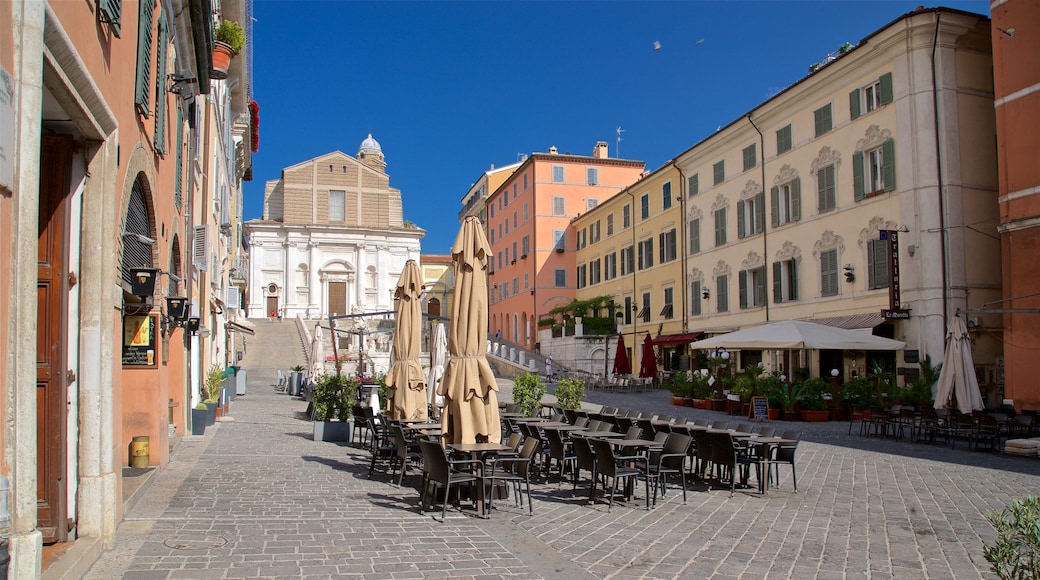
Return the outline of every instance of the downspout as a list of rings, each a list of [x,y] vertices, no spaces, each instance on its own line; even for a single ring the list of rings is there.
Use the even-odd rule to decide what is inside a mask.
[[[631,274],[632,278],[632,305],[633,309],[632,322],[633,326],[632,333],[632,350],[633,354],[630,360],[634,363],[637,354],[641,354],[638,343],[637,326],[638,322],[637,318],[638,308],[636,301],[636,292],[637,290],[635,273],[637,260],[635,256],[636,246],[635,194],[631,189],[625,193],[631,198],[632,202],[630,214],[632,233],[632,250],[631,257],[633,262]]]
[[[680,240],[679,252],[682,256],[681,289],[682,296],[681,305],[682,329],[683,333],[687,333],[689,328],[687,314],[687,296],[686,292],[690,289],[687,286],[687,268],[688,254],[686,244],[686,196],[684,191],[685,179],[685,175],[680,167],[672,161],[673,166],[675,167],[680,177],[678,190],[681,214],[680,222],[679,226]]]
[[[762,237],[763,247],[763,258],[768,265],[768,252],[767,233],[768,229],[764,215],[768,214],[765,210],[765,203],[766,177],[764,147],[764,135],[748,113],[747,119],[759,135],[761,177],[762,181],[763,209]],[[769,284],[765,284],[765,291],[764,301],[765,311],[765,321],[770,322],[770,316]],[[765,267],[765,271],[769,272],[771,268]]]
[[[937,88],[937,71],[936,60],[941,14],[936,11],[936,18],[931,58],[933,105],[933,118],[935,126],[936,165],[937,177],[939,217],[940,221],[940,246],[942,259],[941,264],[943,329],[948,328],[948,282],[947,229],[945,211],[945,199],[943,179],[943,169],[940,132],[939,99]]]

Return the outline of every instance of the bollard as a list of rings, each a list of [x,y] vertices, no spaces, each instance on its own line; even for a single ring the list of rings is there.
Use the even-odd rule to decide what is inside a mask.
[[[136,436],[132,438],[131,449],[131,467],[136,468],[148,468],[150,461],[150,444],[148,436]]]

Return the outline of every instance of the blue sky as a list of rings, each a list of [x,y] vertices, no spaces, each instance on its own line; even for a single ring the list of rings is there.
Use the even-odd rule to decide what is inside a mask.
[[[246,184],[245,220],[262,217],[264,182],[279,178],[281,169],[337,149],[353,157],[369,132],[382,144],[391,186],[402,191],[405,219],[428,231],[422,243],[423,253],[447,254],[457,232],[461,197],[486,168],[517,162],[518,154],[544,151],[555,144],[559,151],[589,156],[596,141],[608,141],[611,157],[617,156],[616,127],[623,128],[620,157],[644,161],[651,171],[807,74],[807,67],[848,41],[853,44],[921,4],[920,0],[715,2],[382,2],[255,0],[253,30],[253,93],[260,106],[260,150],[253,158],[254,181]],[[989,15],[988,1],[945,1],[943,6]]]

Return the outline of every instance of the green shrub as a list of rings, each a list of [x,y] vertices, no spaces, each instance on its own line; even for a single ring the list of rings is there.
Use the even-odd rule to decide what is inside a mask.
[[[997,534],[995,545],[984,545],[983,553],[993,572],[1001,579],[1030,579],[1040,577],[1040,498],[1032,495],[1021,500],[1017,500],[999,512],[993,510],[986,515]]]
[[[662,386],[676,397],[683,397],[681,398],[691,397],[693,392],[693,381],[690,372],[677,372],[664,381]]]
[[[709,382],[709,375],[699,372],[691,372],[690,381],[691,379],[691,391],[690,396],[695,399],[707,399],[712,397],[712,386]]]
[[[561,380],[555,390],[555,395],[558,401],[557,406],[561,409],[581,409],[581,401],[585,393],[585,384],[583,380],[579,379],[574,379],[566,378]]]
[[[214,32],[214,40],[228,44],[235,53],[239,53],[244,46],[246,40],[244,31],[241,25],[235,21],[223,20]]]
[[[814,377],[807,380],[793,387],[795,400],[801,404],[802,409],[811,410],[822,410],[827,408],[826,402],[824,396],[827,389],[827,384],[822,378]]]
[[[781,408],[786,412],[792,412],[797,401],[794,388],[778,380],[777,380],[767,395],[771,407]]]
[[[214,364],[208,369],[206,377],[206,392],[202,398],[208,402],[215,402],[219,401],[221,391],[225,377],[225,371],[218,365]]]
[[[520,412],[525,416],[532,416],[536,411],[540,409],[541,401],[546,392],[546,386],[542,381],[540,376],[529,373],[525,373],[514,378],[513,395],[513,402],[520,407]]]
[[[355,376],[330,374],[319,376],[314,386],[311,402],[312,406],[312,419],[316,421],[331,422],[334,418],[340,421],[350,421],[353,417],[353,406],[357,398],[360,382]]]

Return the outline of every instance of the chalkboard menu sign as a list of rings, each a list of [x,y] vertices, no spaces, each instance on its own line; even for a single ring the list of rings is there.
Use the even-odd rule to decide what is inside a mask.
[[[157,317],[153,315],[129,316],[124,317],[122,353],[122,366],[153,367],[157,365]]]
[[[750,416],[753,420],[757,421],[761,420],[766,421],[768,420],[768,401],[767,397],[752,397]]]

